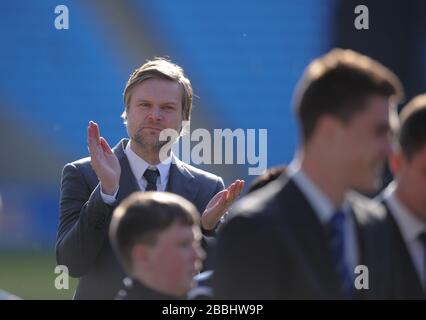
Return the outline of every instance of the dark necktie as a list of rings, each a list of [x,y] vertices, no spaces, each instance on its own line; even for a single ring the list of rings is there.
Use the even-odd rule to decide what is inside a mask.
[[[426,231],[421,232],[418,237],[422,245],[423,249],[423,290],[426,295]]]
[[[328,224],[328,232],[329,246],[332,257],[335,264],[337,273],[339,276],[342,291],[346,299],[350,299],[353,297],[352,286],[352,279],[347,262],[346,263],[345,254],[344,225],[345,217],[343,211],[338,211],[334,213],[332,218]]]
[[[158,169],[152,170],[148,168],[145,172],[143,176],[147,181],[147,186],[145,190],[146,191],[157,191],[157,179],[159,175],[159,173]]]

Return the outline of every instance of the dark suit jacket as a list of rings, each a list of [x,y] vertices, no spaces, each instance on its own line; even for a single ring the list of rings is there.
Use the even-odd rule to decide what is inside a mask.
[[[280,177],[278,180],[251,194],[240,201],[219,233],[216,254],[215,274],[213,278],[214,296],[220,299],[342,299],[338,276],[329,251],[325,231],[313,209],[295,183],[286,177]],[[381,267],[381,253],[379,249],[382,242],[377,232],[381,226],[376,223],[384,217],[384,209],[380,204],[366,199],[354,193],[350,200],[357,227],[358,245],[360,253],[360,264],[367,265],[370,275],[369,280],[370,290],[357,291],[356,298],[381,298],[383,294]]]
[[[388,279],[389,279],[388,286],[389,286],[387,299],[426,299],[426,293],[423,292],[421,281],[418,275],[408,250],[397,223],[391,212],[390,208],[381,196],[380,198],[385,207],[386,207],[387,213],[385,221],[387,230],[387,234],[386,247],[382,250],[386,250]]]
[[[124,286],[124,288],[120,290],[114,300],[185,300],[185,297],[177,297],[162,293],[148,287],[139,281],[135,279],[127,278],[125,282],[129,282]]]
[[[68,267],[70,276],[80,278],[74,299],[113,299],[121,286],[125,274],[112,251],[108,237],[108,231],[112,212],[119,203],[132,193],[139,190],[138,184],[130,168],[128,160],[123,151],[128,141],[124,138],[113,150],[121,165],[120,187],[117,196],[116,204],[112,206],[106,205],[102,199],[98,179],[90,164],[90,158],[85,158],[66,165],[63,170],[61,183],[60,214],[56,245],[56,255],[57,263]],[[202,213],[213,196],[224,188],[223,180],[219,177],[207,172],[195,168],[176,159],[176,163],[171,164],[167,191],[180,195],[192,202],[197,208]]]

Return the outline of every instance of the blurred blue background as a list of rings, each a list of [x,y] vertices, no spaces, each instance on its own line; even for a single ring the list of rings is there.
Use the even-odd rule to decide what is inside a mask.
[[[321,0],[277,1],[243,1],[149,0],[29,1],[18,0],[0,3],[0,136],[3,146],[0,161],[0,192],[2,207],[0,213],[0,259],[4,261],[19,252],[27,254],[49,256],[49,267],[54,265],[53,251],[58,220],[60,176],[62,167],[68,162],[87,156],[86,132],[89,119],[98,122],[103,136],[113,145],[127,135],[120,116],[123,110],[122,92],[130,73],[147,59],[164,55],[184,68],[192,83],[196,96],[191,128],[268,129],[268,167],[291,161],[297,142],[297,128],[291,106],[293,90],[305,66],[314,58],[335,47],[351,48],[372,56],[392,68],[403,79],[408,99],[426,89],[426,6],[424,1],[363,1],[370,11],[370,29],[361,31],[354,28],[356,1]],[[238,177],[251,181],[246,165],[206,165],[201,167],[221,175],[228,184]],[[67,5],[69,12],[69,30],[57,30],[54,25],[56,5]],[[9,277],[13,264],[6,270],[0,266],[0,287],[13,286],[18,280]],[[49,271],[49,277],[54,279],[53,267]]]

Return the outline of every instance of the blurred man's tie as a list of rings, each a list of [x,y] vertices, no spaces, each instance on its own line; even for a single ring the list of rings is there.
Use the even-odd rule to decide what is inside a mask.
[[[331,252],[341,284],[342,291],[346,299],[353,299],[352,284],[352,278],[346,261],[345,254],[344,231],[345,214],[341,211],[338,211],[334,213],[332,218],[328,224],[328,231],[330,252]]]

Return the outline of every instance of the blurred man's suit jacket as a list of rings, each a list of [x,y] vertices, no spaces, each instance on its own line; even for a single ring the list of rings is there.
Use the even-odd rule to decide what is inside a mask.
[[[386,207],[387,213],[385,221],[387,230],[387,237],[386,244],[383,248],[386,252],[388,271],[388,291],[387,299],[426,299],[426,292],[423,291],[420,278],[416,270],[406,244],[399,227],[393,215],[389,205],[382,194],[378,197]]]
[[[306,198],[294,181],[283,175],[278,180],[251,194],[241,200],[220,232],[217,241],[215,273],[213,284],[215,297],[222,299],[343,299],[343,294],[340,288],[340,281],[332,261],[324,229]],[[384,297],[386,288],[384,284],[386,277],[383,264],[383,230],[384,208],[378,203],[367,199],[353,192],[349,199],[356,226],[360,264],[368,266],[369,272],[369,290],[356,290],[354,298],[365,299],[378,299]]]

